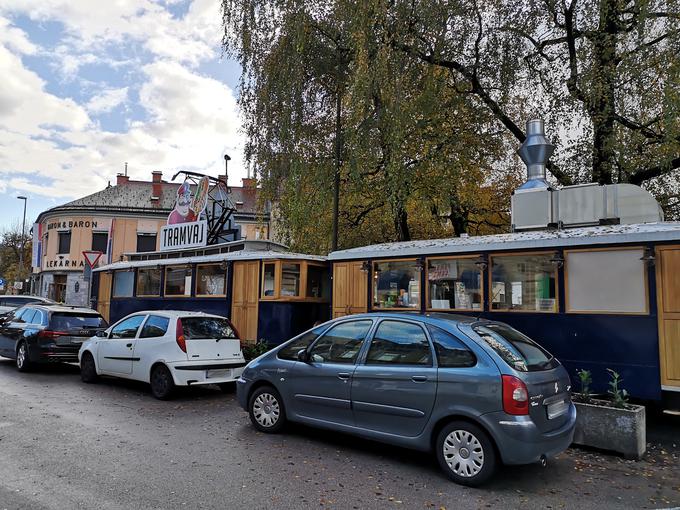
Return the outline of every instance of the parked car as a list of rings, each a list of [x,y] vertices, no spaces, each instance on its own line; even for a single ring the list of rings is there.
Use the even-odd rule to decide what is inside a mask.
[[[215,384],[225,391],[232,390],[245,365],[239,338],[228,318],[196,312],[159,310],[133,313],[84,343],[80,349],[79,356],[82,380],[87,383],[96,382],[101,375],[106,375],[149,382],[153,396],[160,399],[171,398],[176,386]]]
[[[10,312],[0,323],[0,355],[16,360],[16,366],[19,371],[29,371],[35,364],[54,362],[74,362],[78,360],[78,352],[82,342],[108,326],[105,320],[97,311],[87,308],[42,304],[29,304]]]
[[[491,477],[498,463],[512,464],[545,463],[546,459],[565,450],[572,441],[576,413],[570,397],[570,382],[567,372],[556,359],[533,341],[504,323],[443,314],[371,313],[335,319],[298,336],[249,363],[236,384],[239,404],[249,412],[253,427],[263,432],[278,432],[288,420],[353,434],[399,446],[434,452],[444,472],[454,481],[466,485],[479,485]]]
[[[49,299],[38,296],[24,295],[2,295],[0,298],[0,316],[4,315],[13,310],[23,305],[36,303],[51,304],[55,304],[55,302]]]

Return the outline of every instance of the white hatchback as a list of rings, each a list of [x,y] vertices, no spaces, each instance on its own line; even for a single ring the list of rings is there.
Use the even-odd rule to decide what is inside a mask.
[[[167,399],[171,397],[176,386],[215,384],[225,391],[233,389],[246,364],[243,356],[239,338],[228,318],[196,312],[159,310],[133,313],[83,343],[78,355],[82,380],[87,383],[96,382],[100,375],[112,376],[149,382],[153,395],[160,399]]]

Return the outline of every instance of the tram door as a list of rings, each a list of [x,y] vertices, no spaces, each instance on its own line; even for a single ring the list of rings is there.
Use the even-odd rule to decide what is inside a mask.
[[[110,299],[111,293],[112,275],[102,271],[99,274],[99,283],[97,305],[97,310],[106,320],[108,323],[110,316]]]
[[[259,266],[259,261],[233,262],[232,306],[231,320],[242,339],[246,341],[257,341],[258,325]]]
[[[362,271],[362,261],[358,262],[343,262],[333,264],[333,284],[332,307],[333,318],[339,317],[351,314],[367,312],[367,284],[368,276],[367,272]]]
[[[656,257],[658,308],[659,321],[661,380],[663,386],[680,388],[680,246],[665,246],[656,248]]]

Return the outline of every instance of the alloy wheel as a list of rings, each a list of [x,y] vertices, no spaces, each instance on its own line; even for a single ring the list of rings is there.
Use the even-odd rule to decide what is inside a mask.
[[[16,363],[18,369],[20,370],[25,367],[24,366],[26,361],[26,347],[24,343],[21,343],[18,350],[17,354]]]

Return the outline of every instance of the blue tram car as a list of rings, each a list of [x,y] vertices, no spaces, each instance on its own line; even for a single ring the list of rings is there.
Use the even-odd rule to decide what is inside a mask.
[[[161,309],[177,309],[219,314],[230,318],[243,340],[250,341],[263,340],[277,344],[311,327],[315,322],[327,320],[329,316],[330,282],[326,257],[290,253],[282,246],[272,242],[240,240],[186,250],[126,254],[126,260],[99,267],[93,271],[92,293],[94,305],[107,320],[114,322],[134,311]]]

